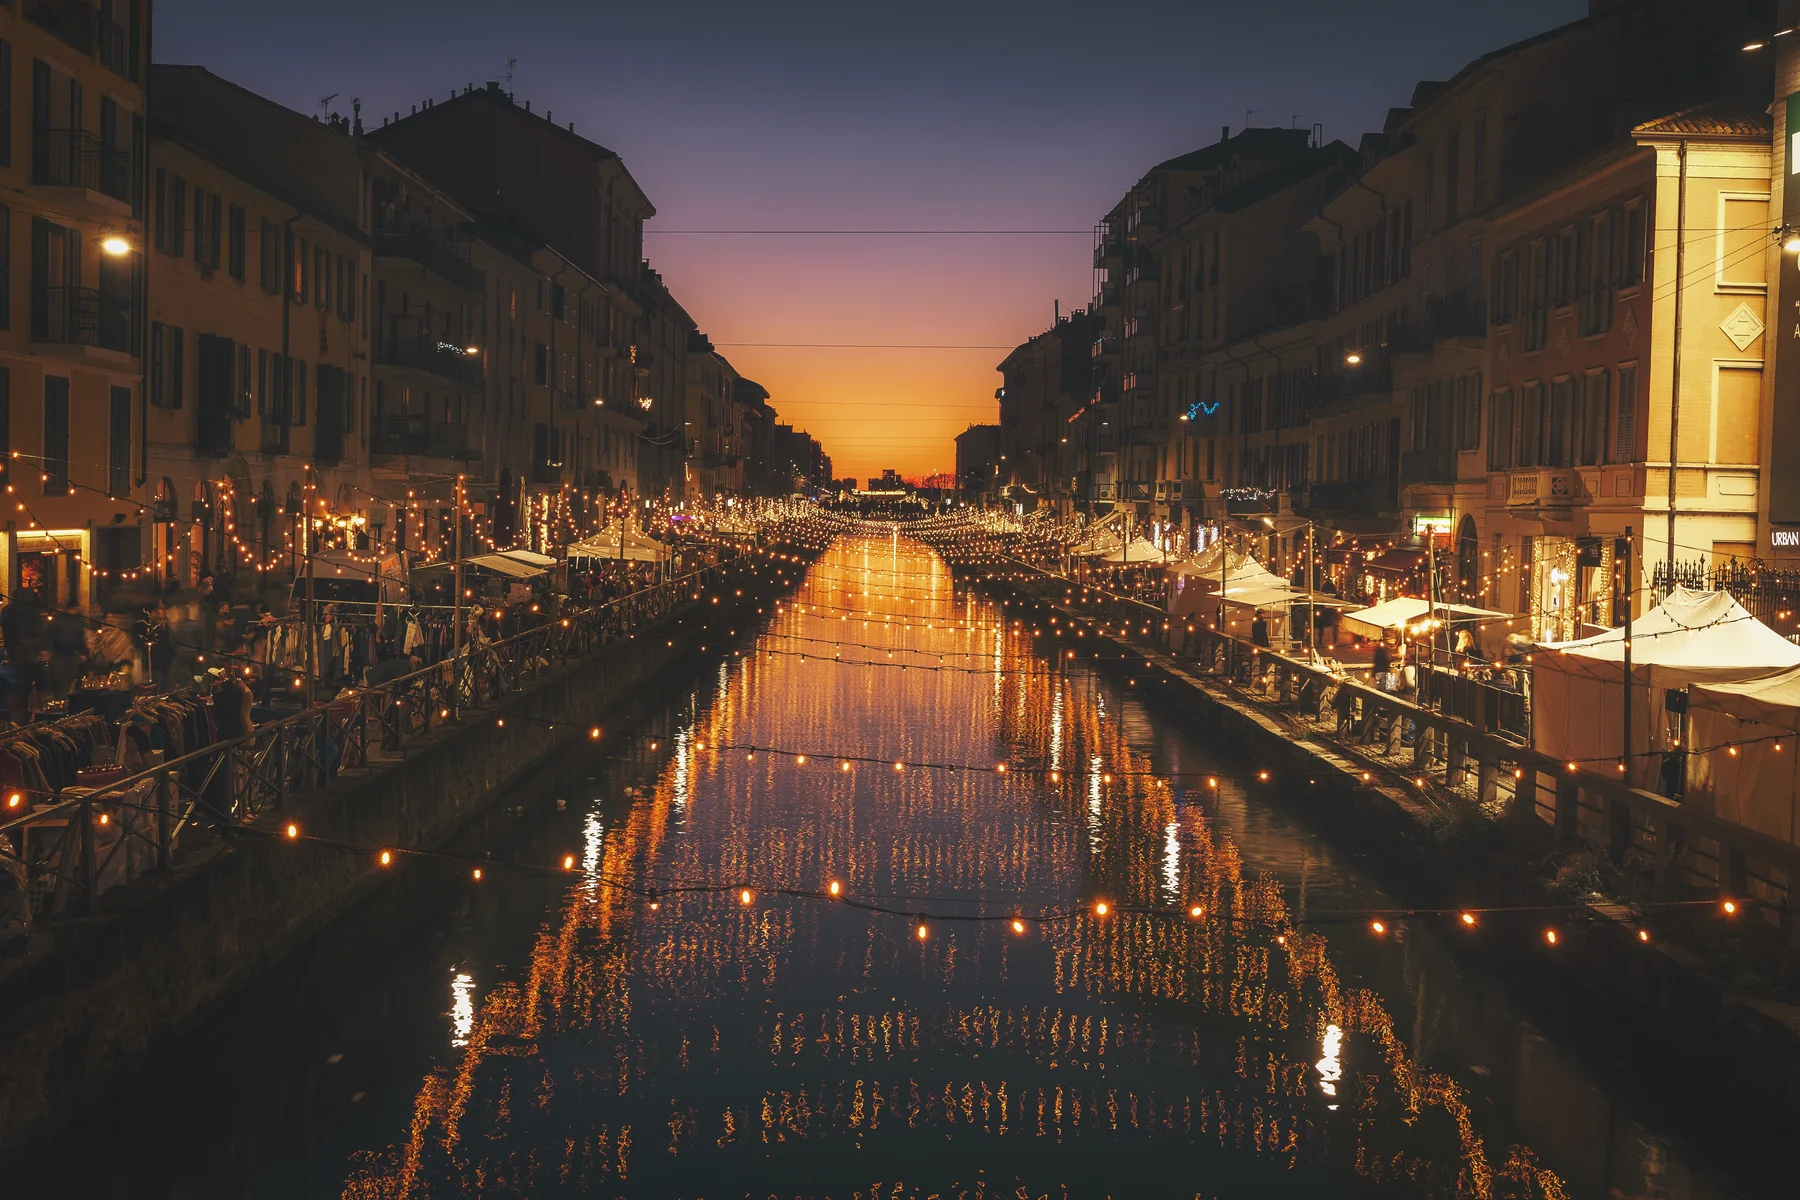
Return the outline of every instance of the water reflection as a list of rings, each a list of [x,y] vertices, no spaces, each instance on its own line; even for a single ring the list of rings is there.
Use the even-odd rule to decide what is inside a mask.
[[[1139,744],[1155,735],[1140,711],[1105,720],[1103,686],[1079,672],[1059,673],[987,603],[955,593],[941,564],[924,549],[886,538],[843,541],[819,564],[796,603],[782,607],[759,651],[784,638],[841,639],[939,655],[980,654],[991,675],[901,667],[752,653],[735,660],[651,790],[587,840],[584,879],[570,888],[532,945],[528,971],[483,995],[460,1049],[418,1089],[410,1123],[387,1150],[364,1155],[343,1189],[345,1197],[643,1194],[979,1195],[989,1190],[1028,1195],[1315,1195],[1355,1181],[1415,1195],[1562,1196],[1564,1184],[1521,1144],[1488,1138],[1457,1081],[1414,1061],[1377,993],[1341,979],[1325,937],[1295,926],[1278,880],[1246,869],[1225,824],[1196,804],[1182,804]],[[1059,765],[1087,764],[1076,778],[820,763],[827,755],[939,763]],[[853,895],[933,916],[921,922],[772,894],[768,888],[823,888],[835,878]],[[1098,897],[1166,911],[1021,924],[1010,920]],[[717,749],[724,742],[807,749],[811,761]],[[661,889],[657,908],[611,882],[629,876]],[[749,886],[751,895],[675,890],[690,884]]]

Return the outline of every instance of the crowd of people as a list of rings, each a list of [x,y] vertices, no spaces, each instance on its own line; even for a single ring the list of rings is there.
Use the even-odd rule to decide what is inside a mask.
[[[211,682],[229,672],[250,683],[264,703],[270,698],[270,671],[269,639],[282,622],[301,609],[284,591],[248,594],[207,576],[196,588],[176,588],[110,605],[97,617],[45,604],[36,588],[17,588],[0,608],[0,724],[26,724],[38,714],[103,707],[102,698],[180,691]],[[657,563],[591,561],[566,572],[567,594],[551,586],[550,574],[516,587],[503,599],[477,595],[465,609],[464,645],[477,649],[560,615],[564,605],[602,605],[654,584],[663,568]],[[378,640],[360,679],[339,682],[373,687],[421,669],[443,654],[441,648],[409,646],[398,637]]]

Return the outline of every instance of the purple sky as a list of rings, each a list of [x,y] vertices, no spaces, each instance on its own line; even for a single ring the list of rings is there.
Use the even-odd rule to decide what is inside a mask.
[[[315,0],[303,5],[245,4],[238,0],[158,0],[155,59],[199,64],[306,113],[361,97],[366,123],[467,84],[504,79],[511,55],[515,96],[619,152],[658,208],[646,252],[687,309],[741,371],[768,386],[778,412],[821,437],[841,476],[950,469],[954,432],[992,415],[996,365],[1010,346],[1049,324],[1054,300],[1066,310],[1089,302],[1091,226],[1154,161],[1215,141],[1222,125],[1311,123],[1352,144],[1423,78],[1445,78],[1477,54],[1585,14],[1584,0],[1405,0],[1084,4],[632,3]],[[1068,236],[711,236],[655,231],[724,230],[1069,230]],[[877,349],[745,346],[740,343],[852,343],[959,348]]]

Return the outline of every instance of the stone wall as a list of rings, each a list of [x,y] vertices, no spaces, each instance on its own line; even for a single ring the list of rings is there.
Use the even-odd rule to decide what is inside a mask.
[[[135,883],[129,907],[56,923],[33,935],[29,956],[0,965],[0,1159],[21,1151],[98,1101],[116,1081],[211,1012],[239,988],[378,887],[387,874],[375,861],[335,849],[254,837],[236,837],[182,854],[172,872]],[[510,784],[563,746],[586,737],[590,726],[620,714],[656,680],[696,668],[695,605],[652,626],[505,698],[496,711],[517,721],[484,717],[438,728],[431,740],[411,743],[404,761],[346,773],[332,788],[296,801],[280,814],[314,836],[371,846],[438,846]],[[740,618],[753,627],[757,605],[774,590],[739,578],[744,595],[705,605],[707,619]]]

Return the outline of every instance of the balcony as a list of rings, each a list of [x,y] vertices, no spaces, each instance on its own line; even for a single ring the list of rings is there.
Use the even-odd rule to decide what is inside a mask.
[[[1430,351],[1439,341],[1454,338],[1483,338],[1486,332],[1486,315],[1485,302],[1479,293],[1469,289],[1438,296],[1427,296],[1422,299],[1421,310],[1409,325],[1396,327],[1390,334],[1389,349],[1396,353],[1422,353]]]
[[[374,252],[377,256],[410,259],[455,285],[476,292],[485,291],[485,273],[470,264],[465,251],[432,237],[423,230],[395,225],[378,225],[374,235]]]
[[[138,307],[134,298],[104,295],[95,288],[65,287],[33,288],[31,299],[31,339],[34,343],[87,347],[135,355],[138,345]]]
[[[1110,262],[1122,261],[1124,251],[1124,238],[1120,235],[1107,232],[1095,248],[1093,265],[1097,268],[1104,267]]]
[[[130,148],[105,144],[97,135],[79,130],[38,127],[33,130],[32,159],[32,183],[44,186],[77,188],[129,206],[133,192],[133,155]]]
[[[1119,285],[1112,283],[1107,283],[1102,286],[1093,299],[1093,308],[1098,309],[1112,307],[1117,307],[1121,302],[1121,291]]]
[[[1507,502],[1508,508],[1567,509],[1587,498],[1579,472],[1568,468],[1544,468],[1535,470],[1515,471],[1508,474]]]
[[[26,19],[86,56],[94,52],[99,15],[96,7],[85,0],[25,0],[22,13]]]
[[[1318,400],[1322,406],[1362,396],[1389,396],[1392,391],[1392,371],[1390,362],[1384,357],[1371,361],[1366,359],[1359,365],[1346,367],[1335,373],[1321,377],[1318,384]]]
[[[1117,485],[1117,499],[1125,501],[1148,501],[1152,499],[1153,493],[1153,484],[1148,481],[1120,481]]]
[[[409,338],[396,337],[385,341],[377,360],[381,364],[423,371],[452,382],[470,386],[479,386],[484,378],[480,356],[467,353],[460,347],[444,341],[428,337]]]
[[[1096,360],[1100,360],[1115,357],[1119,351],[1119,343],[1117,338],[1109,333],[1095,340],[1091,347],[1091,357]]]
[[[1353,480],[1312,483],[1307,491],[1310,511],[1352,515],[1376,515],[1395,511],[1397,507],[1392,486],[1387,480]]]
[[[371,453],[377,455],[423,457],[464,461],[479,461],[482,456],[479,450],[469,448],[466,424],[443,422],[429,423],[423,414],[389,416],[371,437]]]
[[[1447,445],[1402,451],[1400,463],[1400,481],[1402,485],[1415,484],[1445,484],[1454,483],[1456,478],[1455,457]]]
[[[1153,205],[1144,205],[1134,211],[1128,221],[1127,232],[1133,240],[1143,240],[1153,238],[1157,232],[1160,216],[1158,208]]]

